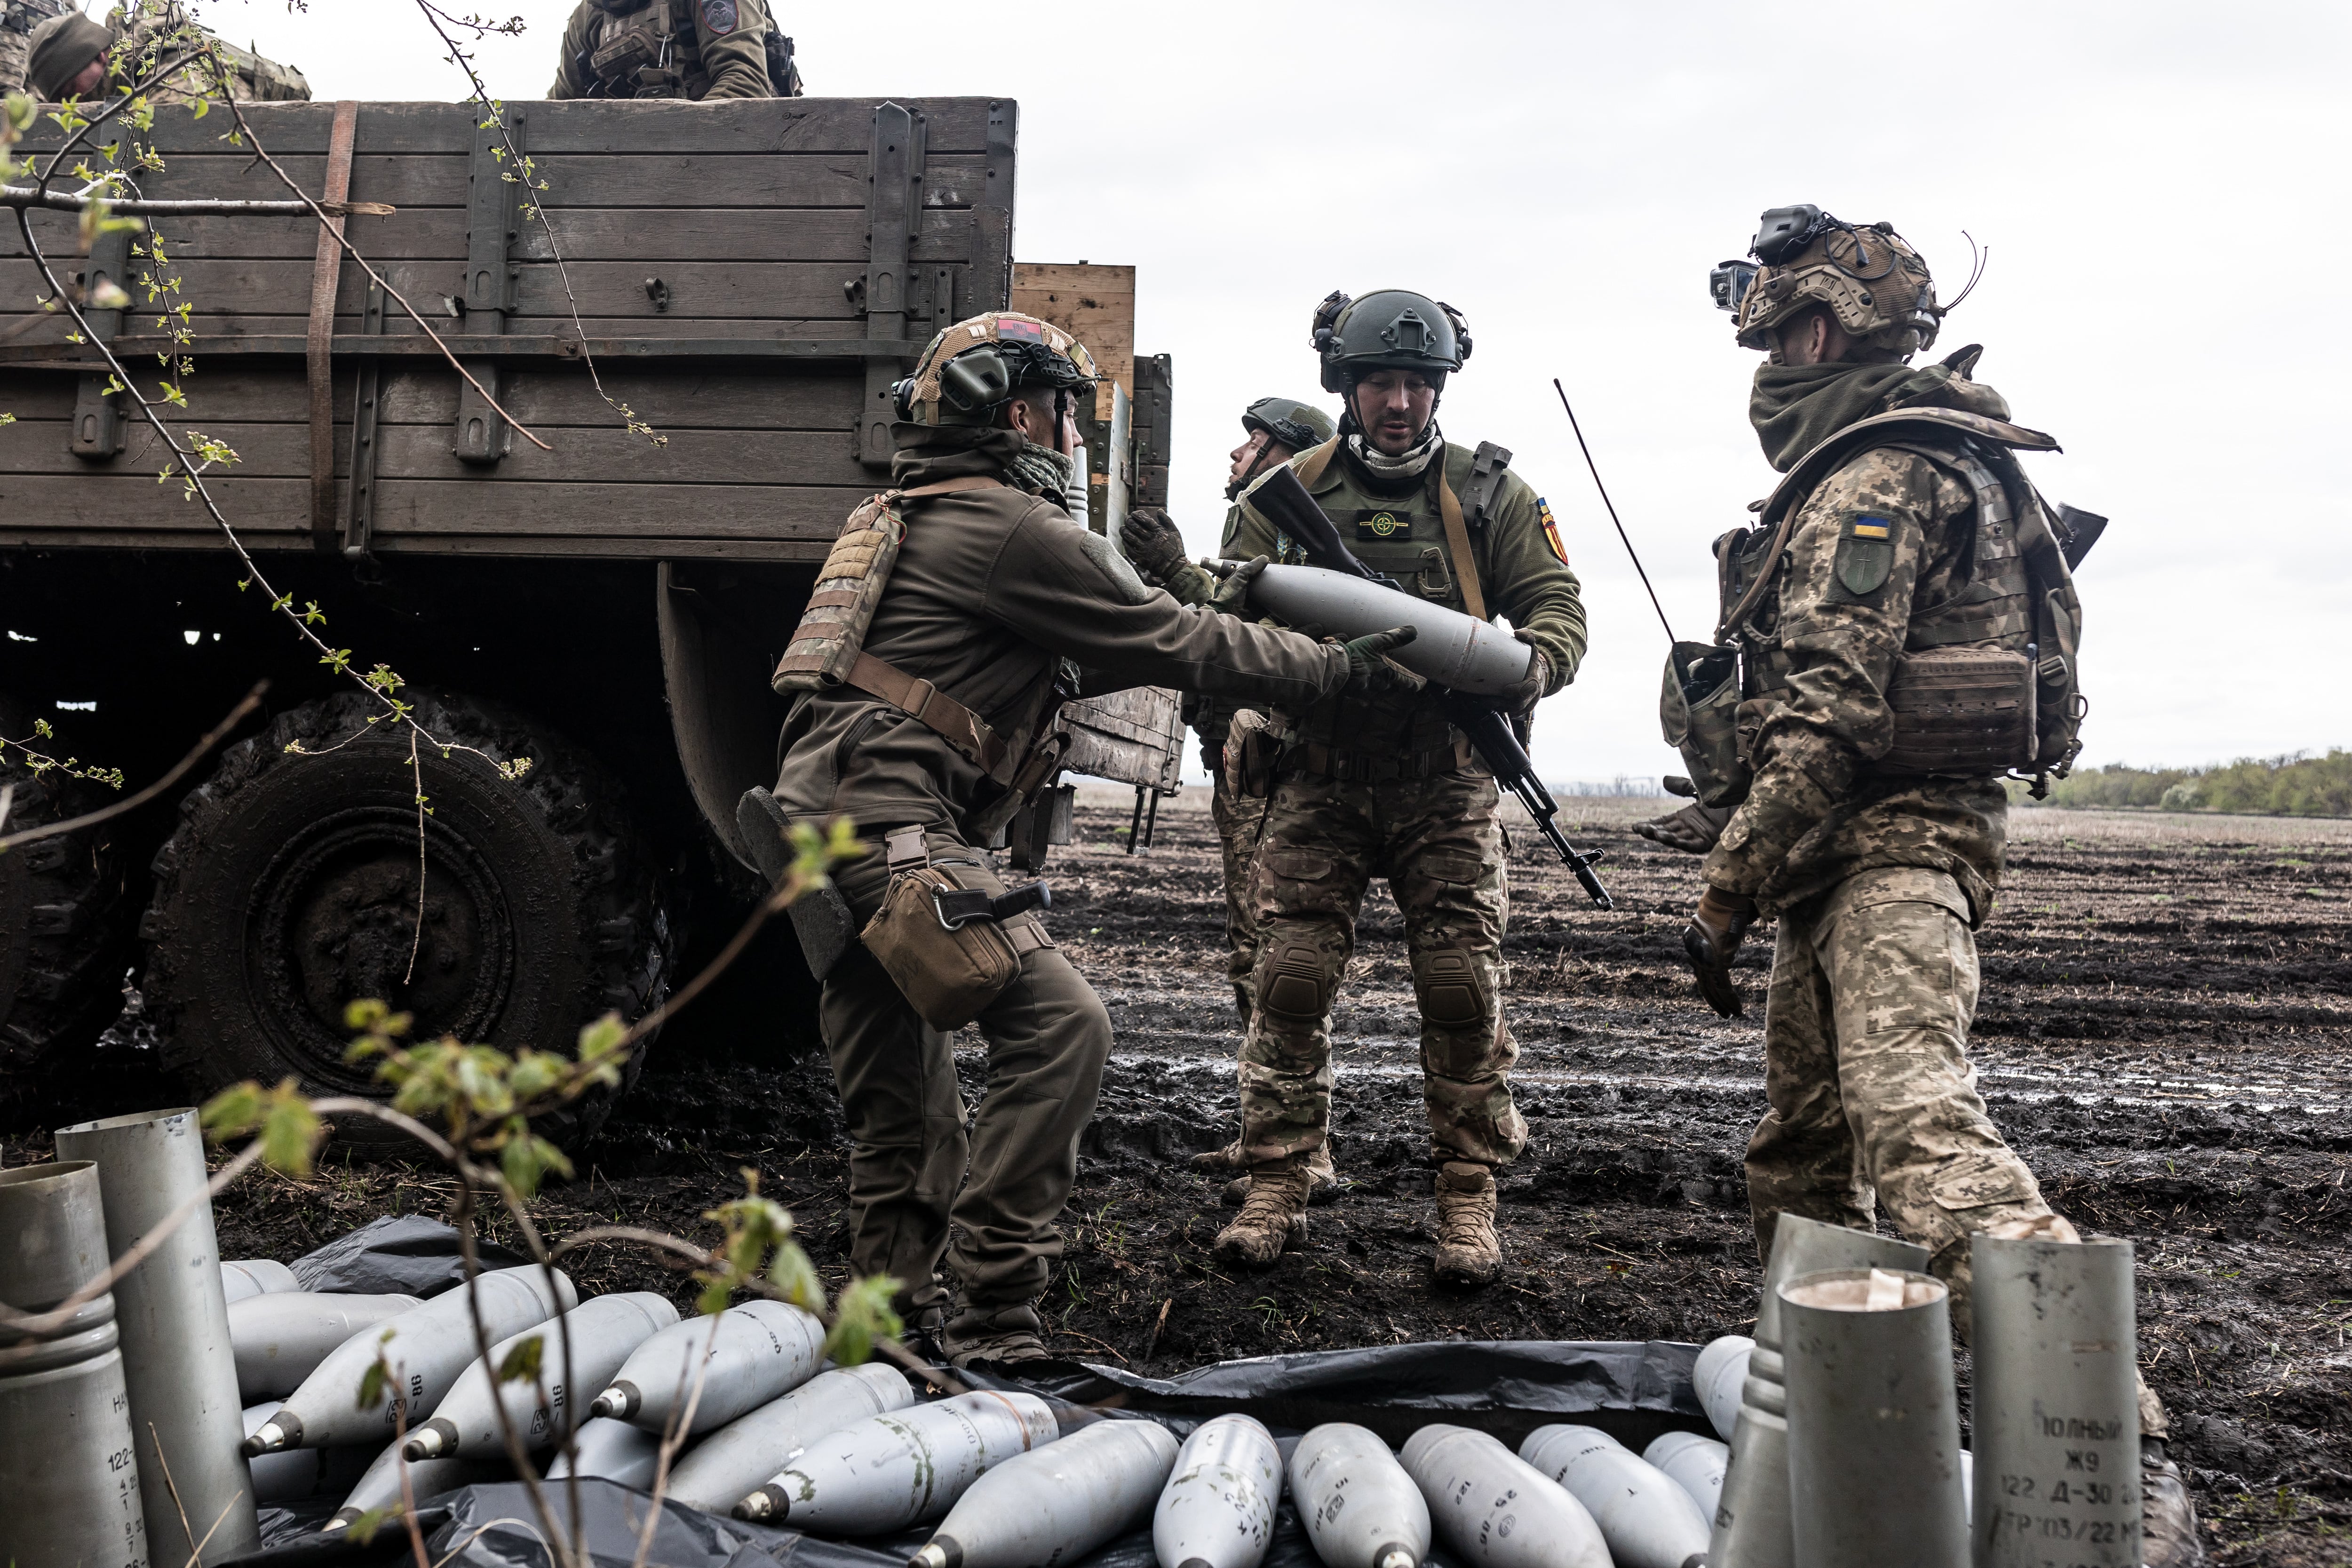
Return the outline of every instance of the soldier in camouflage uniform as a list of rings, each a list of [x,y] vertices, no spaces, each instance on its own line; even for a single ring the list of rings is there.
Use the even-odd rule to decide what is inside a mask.
[[[1234,777],[1263,772],[1271,790],[1252,880],[1251,905],[1259,940],[1255,1008],[1241,1058],[1242,1145],[1251,1182],[1240,1215],[1217,1238],[1221,1255],[1259,1268],[1304,1237],[1308,1162],[1328,1137],[1331,1008],[1353,952],[1355,919],[1370,876],[1386,877],[1403,918],[1421,1023],[1421,1055],[1440,1219],[1436,1272],[1446,1282],[1483,1286],[1500,1271],[1493,1173],[1518,1154],[1527,1133],[1507,1082],[1516,1054],[1501,1004],[1507,897],[1496,782],[1443,716],[1436,692],[1341,698],[1276,716],[1255,741],[1244,716],[1226,749]],[[1530,487],[1507,468],[1507,452],[1446,444],[1434,417],[1445,377],[1469,356],[1467,326],[1451,308],[1406,290],[1385,290],[1354,300],[1335,293],[1316,314],[1323,386],[1346,399],[1339,434],[1289,464],[1356,553],[1414,594],[1481,616],[1499,611],[1535,651],[1516,703],[1522,713],[1570,679],[1586,646],[1580,592]],[[1280,557],[1287,543],[1244,494],[1227,558]],[[1263,748],[1263,768],[1237,766],[1246,747]]]
[[[67,0],[0,0],[0,96],[26,85],[32,34],[45,22],[69,10]]]
[[[149,101],[157,106],[214,99],[224,90],[239,101],[304,101],[311,96],[301,72],[226,42],[196,24],[174,0],[148,0],[128,8],[118,7],[102,26],[74,10],[38,25],[31,35],[26,85],[44,102],[97,96],[101,90],[120,92],[132,83],[156,78],[144,90]],[[226,72],[226,81],[216,80],[214,63]]]
[[[1781,1212],[1868,1230],[1881,1203],[1902,1234],[1931,1249],[1931,1269],[1949,1284],[1956,1326],[1969,1330],[1969,1237],[1980,1230],[2004,1237],[2079,1240],[1987,1115],[1965,1047],[1980,986],[1973,930],[1990,915],[2003,867],[2008,795],[1995,766],[1926,776],[1885,766],[1897,729],[1887,694],[1896,656],[1930,647],[2024,648],[2032,633],[2008,499],[1963,429],[1940,441],[1910,424],[1801,462],[1860,420],[1898,410],[1948,409],[1980,417],[1982,430],[2019,436],[1998,393],[1971,378],[1975,345],[1922,370],[1907,362],[1934,341],[1940,317],[1927,266],[1889,226],[1853,226],[1808,207],[1769,212],[1755,248],[1761,270],[1740,265],[1718,301],[1736,310],[1738,343],[1769,354],[1757,374],[1749,414],[1773,467],[1811,483],[1778,563],[1766,563],[1752,615],[1727,614],[1749,670],[1737,731],[1753,781],[1710,847],[1706,818],[1680,814],[1654,837],[1703,850],[1706,889],[1685,939],[1704,996],[1727,1016],[1742,1008],[1729,964],[1756,919],[1779,920],[1765,1023],[1768,1110],[1750,1140],[1745,1163],[1760,1251]],[[2200,1555],[2185,1490],[2162,1452],[2163,1407],[2142,1388],[2148,1563],[2186,1563]]]

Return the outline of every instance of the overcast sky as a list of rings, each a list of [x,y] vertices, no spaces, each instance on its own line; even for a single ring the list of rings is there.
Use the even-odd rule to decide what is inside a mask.
[[[1743,251],[1761,208],[1808,200],[1855,223],[1888,219],[1926,255],[1948,300],[1969,273],[1968,232],[1990,248],[1990,270],[1928,358],[1980,341],[1980,375],[2066,451],[2028,460],[2043,491],[2115,520],[2079,577],[2086,609],[2086,761],[2187,763],[2352,743],[2352,702],[2340,672],[2352,635],[2346,383],[2338,368],[2352,271],[2349,6],[2324,3],[1517,4],[1014,7],[907,1],[799,7],[783,14],[813,95],[1011,95],[1022,103],[1016,257],[1137,265],[1139,348],[1173,354],[1178,395],[1173,509],[1199,551],[1213,550],[1238,411],[1257,395],[1318,396],[1308,317],[1329,289],[1416,288],[1465,311],[1477,346],[1440,410],[1450,439],[1499,441],[1554,509],[1586,591],[1594,642],[1577,683],[1540,710],[1538,757],[1551,778],[1652,775],[1675,766],[1654,716],[1664,638],[1594,494],[1549,384],[1560,376],[1678,632],[1701,637],[1713,623],[1711,542],[1773,482],[1744,416],[1753,366],[1706,296],[1710,264]],[[404,0],[214,0],[202,12],[224,35],[302,68],[319,98],[455,99],[465,86]],[[494,91],[519,100],[544,92],[568,3],[503,0],[530,30],[480,50]]]

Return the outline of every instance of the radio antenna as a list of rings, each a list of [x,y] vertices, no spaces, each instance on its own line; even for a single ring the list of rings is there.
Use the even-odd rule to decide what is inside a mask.
[[[1554,378],[1554,384],[1604,505],[1641,578],[1671,643],[1678,641],[1635,550],[1620,520],[1599,473],[1572,408],[1559,378]]]

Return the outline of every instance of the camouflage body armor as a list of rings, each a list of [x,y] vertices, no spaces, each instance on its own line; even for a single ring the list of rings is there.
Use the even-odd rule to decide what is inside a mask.
[[[44,21],[65,13],[68,0],[0,0],[0,94],[26,86],[31,34]]]
[[[1843,463],[1870,449],[1905,450],[1932,462],[1968,487],[1974,502],[1973,549],[1941,582],[1922,581],[1885,695],[1895,723],[1892,747],[1874,765],[1881,774],[1982,777],[2013,773],[2036,777],[2038,795],[2049,776],[2063,777],[2080,748],[2078,731],[2086,706],[2077,686],[2082,608],[2050,510],[2019,469],[2012,449],[2055,449],[2050,437],[1979,415],[1916,408],[1857,422],[1800,460],[1765,504],[1759,527],[1729,531],[1716,542],[1723,618],[1714,645],[1678,643],[1669,658],[1661,702],[1664,738],[1682,751],[1703,804],[1727,807],[1745,798],[1752,774],[1751,750],[1764,702],[1790,689],[1791,662],[1779,637],[1777,588],[1795,519],[1809,494]],[[1857,518],[1839,542],[1837,571],[1842,587],[1859,595],[1877,590],[1892,561],[1892,545],[1865,535],[1872,519]]]

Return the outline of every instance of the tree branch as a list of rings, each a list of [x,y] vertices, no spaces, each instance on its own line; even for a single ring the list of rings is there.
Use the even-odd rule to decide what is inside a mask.
[[[36,840],[68,834],[137,809],[174,785],[190,769],[258,707],[270,684],[267,678],[257,683],[221,722],[209,731],[173,769],[135,795],[98,810],[65,821],[26,829],[0,837],[0,854]]]
[[[0,187],[0,207],[41,208],[77,212],[101,202],[110,213],[130,216],[311,216],[314,205],[299,200],[168,199],[115,198],[100,194],[76,195],[7,184]],[[390,205],[372,201],[317,202],[315,210],[330,216],[393,216],[397,209]]]

